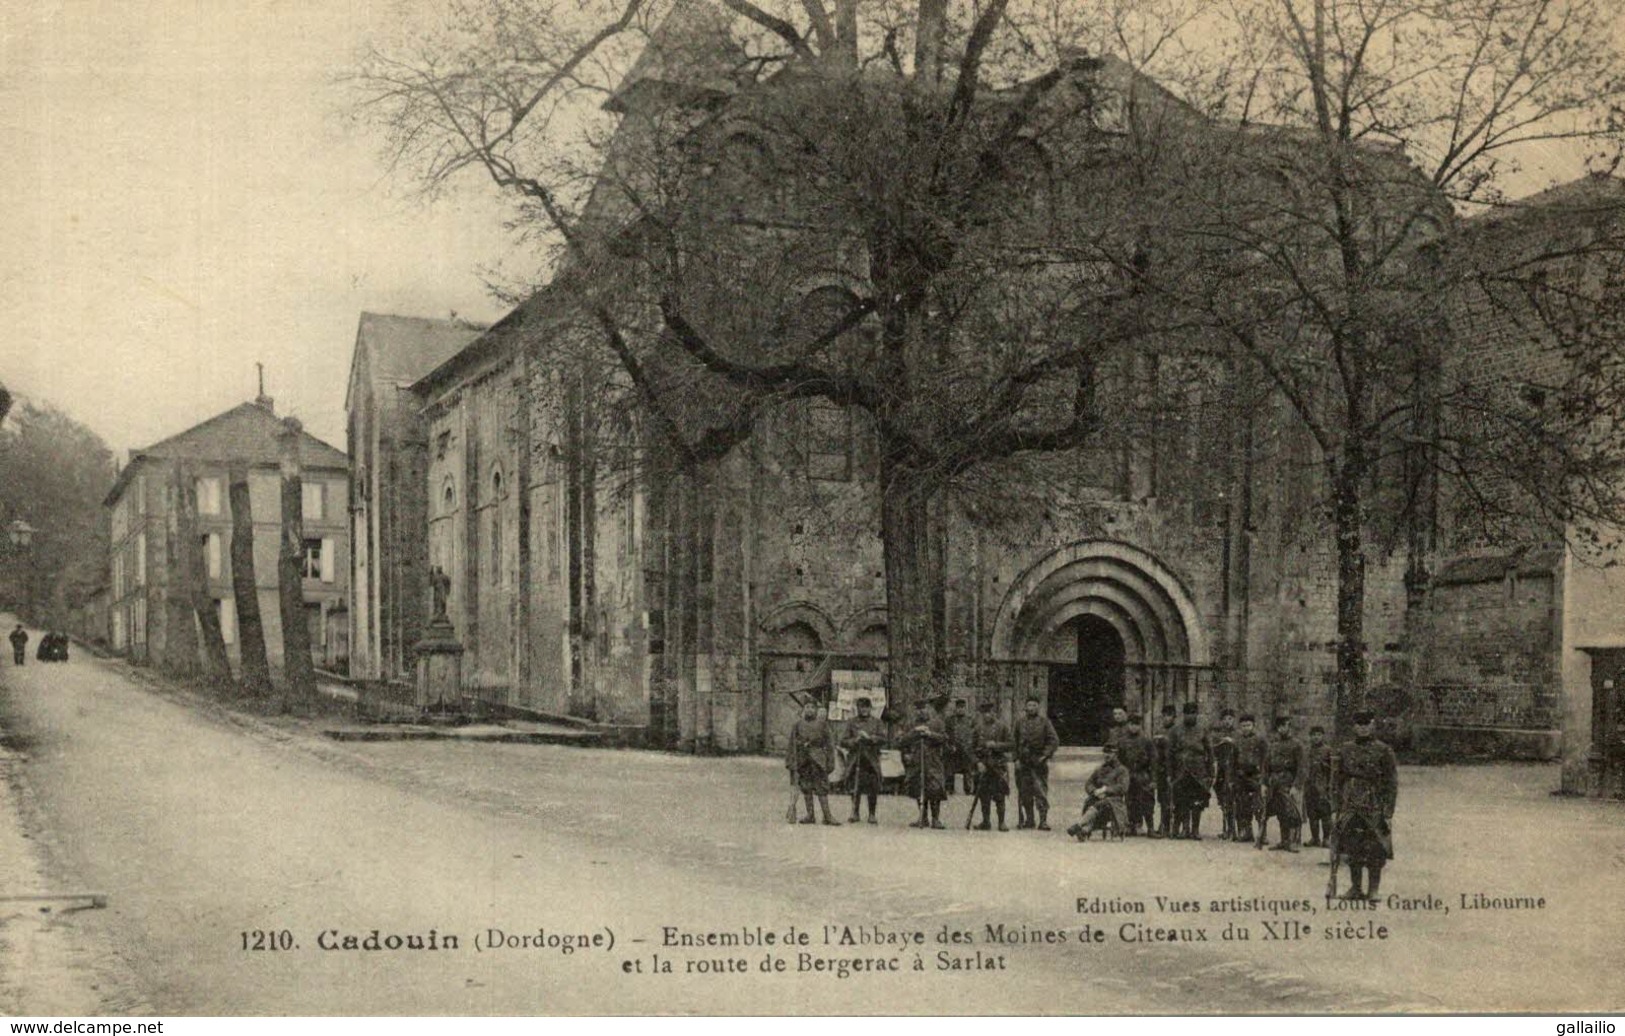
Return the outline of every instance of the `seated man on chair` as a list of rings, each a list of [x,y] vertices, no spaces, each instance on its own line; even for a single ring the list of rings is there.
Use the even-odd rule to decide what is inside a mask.
[[[1085,786],[1086,795],[1081,820],[1068,829],[1068,833],[1080,841],[1086,841],[1095,830],[1114,829],[1120,833],[1127,828],[1127,797],[1130,781],[1130,771],[1118,760],[1116,745],[1109,744],[1104,747],[1104,761],[1089,777]]]

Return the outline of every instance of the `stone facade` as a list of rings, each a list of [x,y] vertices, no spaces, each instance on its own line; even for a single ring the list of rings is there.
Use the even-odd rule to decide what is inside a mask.
[[[414,665],[412,646],[419,640],[427,607],[427,435],[416,398],[408,387],[476,338],[482,329],[457,321],[365,313],[360,316],[346,400],[348,450],[352,460],[349,494],[351,563],[349,621],[350,675],[369,680],[410,681]]]
[[[115,651],[138,661],[186,666],[190,660],[175,658],[171,623],[192,617],[189,593],[178,584],[176,480],[181,473],[195,480],[199,506],[194,530],[203,542],[202,558],[208,595],[215,600],[227,649],[235,663],[238,653],[230,556],[232,520],[228,496],[230,464],[247,463],[254,522],[254,558],[260,610],[269,661],[279,667],[282,655],[277,561],[281,531],[281,489],[275,438],[282,425],[265,401],[243,405],[152,446],[134,452],[104,501],[111,523],[111,583],[108,602],[109,642]],[[347,527],[348,467],[343,453],[305,433],[300,441],[305,495],[302,525],[308,553],[302,591],[309,622],[313,657],[319,666],[344,667],[348,653],[348,628],[342,617],[347,606],[349,561]]]

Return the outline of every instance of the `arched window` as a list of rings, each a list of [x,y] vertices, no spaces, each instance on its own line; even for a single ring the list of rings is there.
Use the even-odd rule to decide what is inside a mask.
[[[500,465],[493,465],[490,477],[490,501],[497,502],[505,497],[505,487],[504,474]]]
[[[454,479],[448,476],[443,483],[441,494],[441,514],[449,514],[455,511],[457,506],[457,498]]]

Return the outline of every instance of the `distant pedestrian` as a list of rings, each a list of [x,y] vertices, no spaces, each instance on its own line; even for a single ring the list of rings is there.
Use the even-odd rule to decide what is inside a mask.
[[[818,702],[810,698],[804,703],[802,717],[792,729],[787,750],[786,765],[792,780],[803,794],[806,814],[799,823],[815,824],[813,805],[815,797],[821,810],[824,825],[837,825],[828,808],[829,775],[834,763],[834,744],[832,732]]]
[[[1016,776],[1019,814],[1018,827],[1046,831],[1050,830],[1047,820],[1049,805],[1048,786],[1049,762],[1059,747],[1058,735],[1051,721],[1040,713],[1040,703],[1037,697],[1029,696],[1024,705],[1024,715],[1017,721],[1015,733]]]
[[[25,664],[26,654],[26,646],[30,636],[19,622],[10,634],[9,638],[13,651],[14,664],[20,666]]]

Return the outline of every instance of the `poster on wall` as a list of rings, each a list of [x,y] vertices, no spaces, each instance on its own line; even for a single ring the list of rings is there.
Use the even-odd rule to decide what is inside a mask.
[[[874,670],[832,670],[830,678],[831,694],[828,718],[832,720],[846,720],[856,715],[856,701],[862,697],[870,698],[875,716],[883,714],[887,699],[883,672]]]

